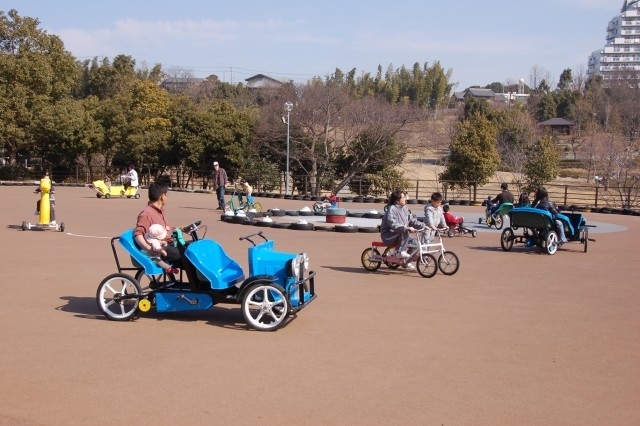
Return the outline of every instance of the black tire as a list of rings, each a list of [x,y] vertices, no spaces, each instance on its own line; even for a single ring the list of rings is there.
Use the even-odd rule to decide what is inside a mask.
[[[473,230],[471,231],[472,237],[476,238],[478,234],[477,230]]]
[[[272,227],[274,223],[275,222],[270,221],[256,221],[255,226],[266,227]]]
[[[456,254],[450,251],[445,251],[438,257],[438,266],[441,272],[445,275],[453,275],[458,271],[460,263],[458,258]]]
[[[378,233],[379,231],[380,230],[376,227],[358,227],[358,232],[363,233]]]
[[[138,193],[137,192],[134,196],[135,199],[139,199],[140,198],[140,194]]]
[[[102,196],[100,193],[96,193],[96,197],[99,198],[103,197]]]
[[[559,245],[558,240],[558,236],[556,232],[554,231],[550,231],[547,235],[545,239],[545,249],[547,254],[551,255],[555,254],[557,250]]]
[[[347,215],[349,217],[359,218],[363,218],[364,217],[364,213],[358,212],[348,212]]]
[[[478,224],[482,224],[482,218],[479,218],[478,220]]]
[[[288,216],[298,216],[299,214],[300,213],[296,210],[288,210],[284,212]]]
[[[369,247],[362,252],[361,257],[361,261],[362,265],[367,271],[372,272],[376,271],[380,266],[382,262],[381,261],[371,260],[373,258],[380,258],[380,254],[377,249],[373,247]]]
[[[424,253],[420,255],[420,259],[417,261],[416,268],[418,272],[421,276],[425,278],[429,278],[433,277],[436,273],[438,269],[438,264],[434,256],[429,253]]]
[[[283,210],[270,210],[270,212],[271,216],[276,217],[280,217],[285,216],[285,211]]]
[[[355,226],[337,225],[333,228],[335,232],[348,233],[353,233],[358,232],[358,228],[359,227]]]
[[[63,222],[61,222],[58,227],[60,232],[64,232],[65,230],[65,223]]]
[[[315,203],[312,206],[314,213],[319,213],[324,211],[323,207],[322,207],[324,203],[319,201]]]
[[[395,251],[395,247],[394,247],[388,246],[383,253],[383,259],[385,259],[389,256]],[[396,263],[392,263],[385,260],[383,260],[383,261],[388,268],[394,270],[392,269],[397,269],[400,265]]]
[[[320,225],[316,225],[314,228],[315,231],[334,231],[335,226]]]
[[[514,234],[512,229],[510,228],[506,228],[502,231],[501,236],[501,246],[504,251],[510,251],[512,248],[514,244]]]
[[[309,223],[293,223],[289,228],[289,229],[298,230],[309,231],[313,231],[314,229],[314,225]]]
[[[374,219],[378,219],[382,218],[383,214],[379,213],[375,213],[367,212],[368,213],[364,213],[364,218]]]
[[[495,228],[499,230],[502,229],[504,223],[503,216],[499,214],[497,214],[494,220],[494,224]]]
[[[284,291],[280,286],[270,283],[257,283],[247,289],[241,301],[242,313],[246,323],[250,326],[261,331],[274,331],[283,326],[290,311],[290,305]]]
[[[104,195],[105,199],[110,199],[111,197],[112,196],[108,193]]]
[[[96,296],[97,303],[100,310],[108,319],[116,321],[123,321],[131,319],[135,314],[138,309],[139,295],[142,294],[138,281],[126,274],[117,273],[108,276],[99,284]]]
[[[291,225],[291,223],[283,222],[285,223],[274,223],[272,227],[274,228],[281,229],[288,229]]]
[[[28,229],[28,225],[26,221],[23,221],[21,227],[22,231],[26,231]]]
[[[299,213],[299,216],[303,216],[307,217],[309,216],[313,216],[315,215],[313,211],[309,210],[301,210],[297,213]]]
[[[447,234],[449,238],[451,238],[455,236],[455,231],[451,229],[449,229],[448,231],[447,229]]]

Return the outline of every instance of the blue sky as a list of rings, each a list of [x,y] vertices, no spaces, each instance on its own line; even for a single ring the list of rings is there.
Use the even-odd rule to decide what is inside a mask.
[[[184,69],[199,78],[214,74],[226,82],[241,82],[258,72],[282,80],[305,81],[314,76],[327,76],[339,68],[345,73],[356,67],[358,76],[365,72],[375,75],[379,64],[385,71],[390,64],[395,68],[439,61],[444,68],[452,70],[451,82],[458,83],[456,91],[472,85],[486,85],[493,82],[512,83],[523,77],[528,84],[531,69],[535,66],[547,72],[554,87],[563,69],[585,70],[590,53],[604,46],[606,25],[620,10],[624,0],[540,0],[536,1],[498,0],[485,1],[459,0],[334,1],[308,2],[303,0],[243,1],[164,1],[112,0],[108,2],[61,0],[23,0],[19,2],[0,0],[0,11],[16,9],[21,15],[40,19],[40,29],[61,37],[67,49],[79,60],[123,54],[133,56],[138,66],[160,63],[164,69]]]

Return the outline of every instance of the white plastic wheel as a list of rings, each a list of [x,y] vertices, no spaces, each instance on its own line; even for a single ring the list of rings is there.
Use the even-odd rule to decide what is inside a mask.
[[[133,278],[126,274],[117,273],[108,276],[101,282],[98,288],[96,297],[98,306],[103,314],[110,320],[121,321],[127,320],[133,317],[137,310],[141,292],[138,282]]]
[[[272,331],[276,330],[282,326],[290,310],[290,306],[283,289],[279,286],[269,283],[255,285],[249,289],[242,299],[242,314],[247,324],[260,331]]]

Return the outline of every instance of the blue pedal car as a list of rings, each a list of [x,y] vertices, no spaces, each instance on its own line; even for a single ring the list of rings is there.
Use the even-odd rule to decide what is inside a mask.
[[[504,251],[510,251],[515,243],[522,243],[528,247],[535,246],[545,250],[548,255],[554,255],[560,245],[555,222],[551,213],[545,210],[529,207],[516,207],[509,212],[510,220],[510,227],[504,229],[501,235],[501,246]],[[587,253],[588,241],[596,241],[588,238],[588,228],[593,226],[587,224],[582,214],[576,213],[557,214],[558,219],[562,222],[567,240],[571,242],[580,242],[583,246],[583,250]],[[515,231],[521,227],[523,231],[521,235],[515,235]]]
[[[275,330],[283,326],[287,318],[307,305],[316,298],[314,283],[316,273],[309,270],[309,259],[306,253],[299,254],[279,252],[274,249],[274,241],[266,239],[261,232],[239,238],[252,244],[248,249],[249,276],[246,277],[240,265],[227,254],[219,243],[211,239],[203,239],[207,228],[198,221],[179,230],[174,230],[174,239],[183,256],[179,279],[171,280],[157,264],[135,245],[132,228],[111,239],[111,245],[119,272],[105,277],[97,289],[97,303],[101,311],[109,320],[130,320],[139,312],[147,312],[154,308],[158,312],[183,312],[210,309],[214,304],[225,303],[240,304],[245,322],[256,330],[267,331]],[[130,257],[134,267],[122,267],[115,244],[116,240]],[[191,238],[189,242],[184,241],[183,234],[188,234]],[[256,237],[260,239],[257,243],[253,241]],[[198,231],[204,231],[201,238]],[[125,273],[131,271],[133,276]]]

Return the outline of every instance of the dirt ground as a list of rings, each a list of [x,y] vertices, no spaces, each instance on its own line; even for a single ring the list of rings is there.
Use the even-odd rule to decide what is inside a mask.
[[[259,332],[246,328],[238,305],[220,305],[204,312],[174,315],[145,314],[133,322],[106,321],[97,308],[95,297],[99,281],[116,270],[109,239],[132,227],[146,200],[145,189],[141,199],[97,199],[89,188],[57,187],[57,218],[66,224],[65,232],[19,230],[22,220],[36,222],[34,187],[0,186],[4,281],[2,287],[3,307],[0,313],[0,425],[54,425],[175,424],[208,425],[217,424],[392,425],[640,425],[640,301],[638,241],[640,218],[632,216],[585,214],[589,223],[598,223],[586,254],[579,243],[570,243],[552,257],[518,245],[510,252],[501,251],[498,232],[479,228],[479,237],[462,236],[444,240],[447,248],[457,253],[461,263],[458,274],[424,279],[413,271],[381,269],[368,274],[360,264],[360,255],[377,234],[267,229],[221,222],[212,194],[171,192],[166,213],[175,226],[201,219],[208,225],[207,237],[216,238],[246,270],[247,243],[237,238],[262,229],[282,251],[308,252],[316,275],[317,299],[277,332]],[[311,202],[258,198],[268,208],[298,209]],[[455,213],[478,218],[484,208],[456,206]],[[354,204],[352,208],[365,209],[378,206]]]

